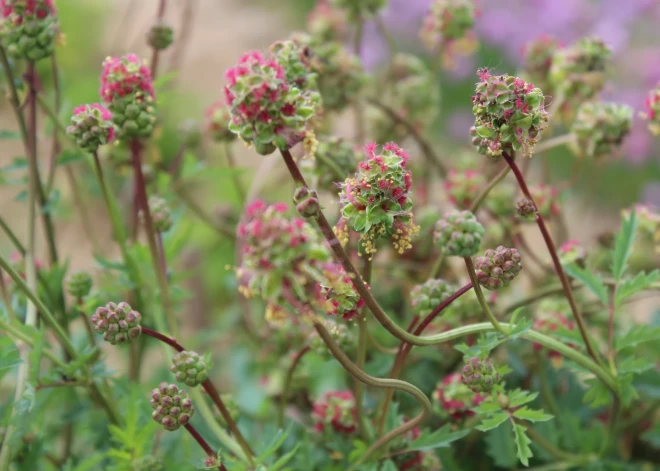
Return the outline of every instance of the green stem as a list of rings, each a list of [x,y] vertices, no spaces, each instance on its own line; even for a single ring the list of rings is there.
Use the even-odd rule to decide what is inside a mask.
[[[152,78],[155,79],[157,73],[159,54],[160,50],[156,48],[152,48],[152,56],[150,64],[151,74]],[[158,9],[157,14],[157,22],[162,22],[165,14],[167,2],[166,0],[160,0]]]
[[[371,445],[354,465],[348,469],[353,470],[366,460],[383,446],[395,438],[400,436],[412,430],[424,421],[430,414],[431,408],[431,404],[429,400],[423,392],[413,385],[400,380],[377,378],[369,375],[357,367],[341,350],[334,340],[331,335],[320,322],[315,321],[315,327],[318,333],[334,356],[347,371],[366,385],[378,388],[391,388],[403,391],[409,393],[419,402],[423,409],[419,415],[407,422],[395,428],[377,440]]]
[[[330,168],[335,175],[338,180],[336,181],[343,181],[346,177],[346,175],[335,161],[329,158],[323,153],[318,153],[314,155],[314,158],[321,160],[324,164]]]
[[[299,364],[302,358],[311,348],[307,345],[297,352],[297,353],[293,359],[291,364],[288,369],[284,384],[280,401],[280,405],[278,413],[278,427],[282,429],[284,425],[284,417],[294,374],[296,368]]]
[[[429,279],[434,279],[439,277],[441,269],[446,257],[446,254],[444,250],[441,250],[441,251],[433,266],[431,271],[429,275]]]
[[[356,363],[357,367],[361,370],[364,370],[366,359],[368,336],[368,328],[366,314],[366,309],[362,309],[358,318],[358,326],[359,330]],[[369,441],[368,430],[366,423],[366,418],[364,408],[364,390],[363,383],[356,377],[355,391],[356,411],[360,435],[365,439]],[[363,279],[365,283],[369,284],[371,280],[372,266],[372,260],[371,255],[365,256],[363,274]]]
[[[472,203],[469,209],[470,212],[475,213],[481,204],[487,196],[492,189],[501,181],[506,177],[510,170],[510,166],[504,166],[500,172],[494,177],[480,193],[475,199]]]
[[[28,134],[26,121],[22,112],[21,105],[11,68],[5,51],[3,47],[0,47],[0,60],[2,64],[2,68],[5,74],[5,78],[9,92],[9,99],[17,120],[24,145],[27,150],[28,144]]]
[[[519,423],[527,428],[526,429],[529,436],[533,441],[533,443],[539,446],[558,460],[567,460],[573,462],[583,462],[589,458],[587,458],[566,452],[556,447],[546,439],[533,428],[525,423]]]
[[[224,144],[224,149],[227,160],[228,165],[231,170],[232,179],[234,186],[235,191],[238,197],[241,204],[244,204],[246,200],[246,193],[238,174],[236,172],[237,168],[233,154],[231,149],[231,145],[226,141]]]
[[[47,177],[46,180],[46,195],[50,196],[54,184],[56,169],[56,160],[60,150],[60,144],[57,131],[54,131],[52,135],[52,146]],[[61,93],[57,61],[55,53],[51,57],[51,73],[55,98],[54,101],[54,105],[55,115],[59,114],[61,106]]]
[[[509,333],[503,329],[501,325],[490,308],[484,295],[476,275],[474,265],[470,257],[464,257],[464,259],[468,273],[472,282],[473,287],[478,300],[484,312],[496,331],[508,337]]]
[[[19,329],[6,322],[6,321],[0,318],[0,329],[6,332],[20,341],[30,346],[30,347],[34,347],[35,343],[33,339]],[[62,369],[66,368],[67,364],[58,357],[50,350],[43,348],[43,355],[53,362],[57,366]]]

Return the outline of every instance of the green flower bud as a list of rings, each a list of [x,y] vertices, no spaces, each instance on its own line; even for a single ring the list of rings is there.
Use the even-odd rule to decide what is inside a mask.
[[[448,255],[453,256],[468,257],[474,255],[479,249],[481,241],[485,231],[484,227],[478,222],[474,214],[469,211],[461,211],[453,210],[445,214],[445,216],[436,225],[434,233],[434,239],[436,246],[446,251]]]
[[[157,50],[163,50],[169,47],[173,43],[174,37],[173,29],[168,25],[160,22],[152,26],[147,35],[147,43],[153,48]]]
[[[208,369],[206,363],[202,357],[195,352],[191,351],[183,351],[178,353],[174,356],[169,370],[174,373],[178,382],[181,382],[191,387],[194,387],[204,382],[208,376]]]
[[[123,343],[136,338],[141,334],[142,329],[140,325],[141,317],[140,313],[131,309],[127,303],[123,302],[117,304],[109,302],[105,307],[99,307],[91,317],[91,321],[96,332],[103,335],[105,340],[114,345]]]
[[[175,384],[169,384],[163,381],[158,387],[152,390],[150,404],[153,409],[152,418],[167,430],[172,431],[177,430],[180,426],[188,423],[194,413],[194,408],[192,402],[189,397],[184,391],[179,389]]]
[[[470,388],[473,392],[478,393],[490,392],[495,384],[499,383],[500,377],[496,369],[488,359],[482,360],[478,357],[474,357],[469,359],[463,368],[461,378],[463,383]]]
[[[70,277],[67,283],[67,290],[70,295],[75,298],[80,299],[86,297],[89,293],[92,287],[92,279],[90,275],[86,272],[78,272]]]

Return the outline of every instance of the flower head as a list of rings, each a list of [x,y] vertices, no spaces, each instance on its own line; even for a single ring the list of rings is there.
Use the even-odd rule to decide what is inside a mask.
[[[0,11],[2,15],[2,20],[0,24],[0,43],[6,50],[8,55],[14,58],[38,61],[54,54],[55,41],[59,33],[59,27],[53,0],[1,0],[0,5]]]
[[[192,402],[186,392],[180,389],[174,384],[169,384],[163,381],[158,387],[152,390],[150,404],[153,410],[152,418],[167,430],[172,431],[177,430],[180,426],[188,423],[194,413],[194,408]]]
[[[433,0],[427,14],[424,18],[420,36],[426,47],[430,50],[434,50],[445,45],[449,42],[464,38],[472,29],[474,25],[475,13],[474,2],[471,0]]]
[[[553,95],[553,91],[549,78],[550,71],[555,53],[561,46],[560,42],[552,36],[547,34],[541,34],[540,36],[526,44],[523,49],[524,63],[523,67],[527,79],[536,84],[548,95]]]
[[[649,121],[648,128],[653,135],[660,135],[660,81],[655,88],[650,91],[644,103],[645,110],[642,114],[642,117]]]
[[[123,343],[136,338],[141,334],[142,330],[140,325],[141,319],[140,313],[132,309],[127,303],[123,302],[117,304],[109,302],[105,307],[99,307],[91,317],[91,321],[96,333],[103,334],[103,339],[114,345]]]
[[[488,359],[483,360],[478,357],[471,357],[466,363],[462,370],[462,382],[475,393],[486,393],[491,391],[494,385],[499,382],[500,377],[496,369]]]
[[[574,330],[575,324],[571,321],[563,314],[557,311],[545,313],[541,318],[536,319],[533,326],[534,330],[547,334],[551,334],[561,329]],[[548,356],[552,358],[556,358],[562,355],[556,351],[549,351]],[[534,349],[538,351],[542,350],[543,348],[542,344],[534,343]]]
[[[321,298],[326,301],[323,304],[327,314],[331,316],[339,317],[345,320],[351,320],[357,317],[359,313],[359,309],[365,305],[365,301],[356,290],[353,281],[340,264],[327,263],[322,266],[322,280],[319,284]]]
[[[568,264],[575,263],[580,265],[584,264],[587,254],[586,250],[578,241],[571,239],[560,246],[557,252],[559,257],[562,264]]]
[[[483,401],[485,397],[470,390],[471,389],[462,382],[462,375],[459,373],[452,373],[444,378],[437,386],[433,394],[436,405],[435,410],[442,416],[448,416],[455,421],[461,421],[475,414],[470,410]]]
[[[208,376],[208,370],[206,362],[200,355],[192,351],[182,351],[173,356],[170,371],[176,375],[176,380],[189,386],[194,387],[204,382]]]
[[[545,98],[542,91],[531,84],[519,78],[506,75],[494,76],[486,69],[480,69],[477,73],[480,79],[476,86],[476,92],[472,99],[475,122],[474,129],[475,137],[480,139],[477,146],[481,153],[485,152],[492,157],[498,157],[504,152],[519,151],[527,155],[531,154],[541,132],[547,126],[548,114],[545,110],[544,103]]]
[[[487,181],[485,177],[481,172],[471,169],[463,171],[459,171],[455,169],[449,169],[444,185],[445,191],[447,192],[450,202],[459,208],[463,208],[468,207],[477,196]]]
[[[436,246],[446,251],[448,255],[453,256],[468,257],[474,255],[479,249],[481,241],[485,231],[484,227],[479,223],[473,213],[466,211],[462,211],[452,210],[445,214],[443,218],[437,222],[434,233],[434,239]]]
[[[612,103],[588,102],[580,106],[570,131],[577,137],[574,148],[578,153],[588,157],[597,158],[610,155],[618,149],[624,139],[629,133],[631,129],[633,116],[633,109],[629,106]]]
[[[151,27],[147,35],[147,41],[148,45],[157,50],[163,50],[168,48],[173,43],[174,37],[174,33],[172,27],[162,22],[158,22]]]
[[[332,6],[345,10],[349,20],[353,22],[360,21],[366,18],[373,16],[385,7],[387,3],[387,0],[330,0]]]
[[[429,279],[423,284],[414,286],[410,293],[411,305],[413,314],[423,316],[429,313],[438,306],[456,291],[452,285],[443,279]]]
[[[490,290],[495,290],[508,286],[513,279],[519,274],[522,269],[521,257],[519,253],[516,249],[505,248],[504,246],[499,246],[495,250],[487,249],[484,255],[475,259],[475,270],[477,279],[481,285]]]
[[[357,419],[355,405],[355,399],[351,391],[330,391],[314,402],[312,416],[315,423],[315,429],[320,432],[329,431],[329,427],[336,432],[347,435],[351,434],[357,430]]]
[[[321,41],[334,41],[341,42],[348,37],[349,30],[345,11],[330,4],[329,0],[318,0],[309,14],[307,18],[307,30],[313,36]]]
[[[229,130],[229,125],[231,121],[231,117],[226,105],[226,104],[220,101],[216,101],[209,106],[205,111],[206,119],[206,129],[214,140],[221,142],[230,142],[236,138],[236,134]]]
[[[529,220],[533,220],[536,213],[536,208],[533,200],[526,198],[522,198],[516,202],[516,210],[518,214],[521,218]]]
[[[67,292],[72,296],[77,299],[82,299],[88,295],[92,287],[92,279],[89,273],[83,271],[74,274],[68,279],[67,284]]]
[[[163,198],[156,196],[150,197],[148,202],[149,206],[149,210],[152,218],[155,231],[159,233],[167,232],[171,228],[173,223],[169,207]]]
[[[97,103],[82,105],[74,108],[71,120],[71,124],[67,129],[67,133],[76,140],[77,146],[86,151],[92,153],[96,152],[100,146],[114,141],[116,134],[116,128],[112,121],[112,113],[105,107]]]

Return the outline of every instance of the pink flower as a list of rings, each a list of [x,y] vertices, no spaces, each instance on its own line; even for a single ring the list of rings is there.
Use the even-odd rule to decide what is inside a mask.
[[[128,54],[121,57],[107,57],[102,66],[100,94],[102,100],[108,103],[112,102],[115,98],[119,98],[133,94],[137,95],[141,93],[149,97],[154,97],[153,83],[150,70],[135,54]]]

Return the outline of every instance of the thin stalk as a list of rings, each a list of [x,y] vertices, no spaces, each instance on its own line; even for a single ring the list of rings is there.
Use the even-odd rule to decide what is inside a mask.
[[[336,181],[343,181],[346,177],[346,175],[335,161],[329,158],[323,153],[318,153],[313,157],[320,160],[331,169],[335,176],[338,180]]]
[[[445,178],[447,174],[447,170],[441,159],[434,151],[431,145],[408,120],[401,116],[393,109],[384,103],[376,99],[369,99],[368,102],[385,112],[392,121],[403,126],[413,139],[416,141],[428,163],[436,168],[442,178]]]
[[[439,277],[441,269],[446,257],[446,254],[444,250],[441,250],[441,251],[433,266],[429,275],[429,279],[434,279]]]
[[[223,225],[219,224],[210,217],[183,189],[177,189],[176,193],[182,203],[189,209],[203,222],[207,224],[210,228],[214,230],[220,235],[228,238],[232,240],[236,238],[235,232]]]
[[[58,134],[55,130],[52,135],[51,153],[50,155],[48,172],[46,180],[46,195],[49,196],[52,190],[54,182],[56,170],[56,160],[61,148],[60,142],[58,136]],[[61,107],[61,92],[56,55],[54,53],[51,57],[51,73],[55,98],[54,99],[54,105],[55,115],[59,114]]]
[[[90,241],[95,254],[101,254],[101,250],[88,213],[86,209],[83,197],[81,195],[73,168],[69,164],[65,168],[65,172],[70,186],[74,202],[80,216],[83,229],[87,237]]]
[[[289,395],[294,374],[296,368],[305,354],[310,351],[311,347],[307,345],[297,352],[293,359],[291,364],[288,369],[284,384],[280,401],[280,405],[278,413],[278,426],[281,430],[284,425],[284,419],[286,406],[288,402]]]
[[[366,315],[366,309],[362,309],[358,318],[358,328],[359,328],[356,364],[360,370],[364,370],[366,359],[368,336],[368,327]],[[356,413],[360,435],[365,439],[369,439],[364,408],[364,389],[363,384],[360,380],[356,378],[355,387],[355,391]],[[372,268],[372,257],[369,255],[365,257],[363,271],[363,279],[365,283],[369,284],[371,280]]]
[[[490,308],[482,290],[476,275],[475,268],[471,258],[469,257],[464,257],[465,264],[473,286],[475,293],[483,311],[495,329],[497,331],[505,336],[509,335],[507,331],[505,331]]]
[[[560,261],[554,244],[543,218],[537,210],[535,217],[536,222],[542,234],[548,250],[551,256],[557,274],[563,287],[564,293],[568,301],[586,347],[589,354],[599,365],[601,361],[592,345],[586,330],[586,325],[575,300],[569,280],[564,271]],[[503,156],[512,170],[525,197],[532,201],[536,208],[536,204],[534,201],[521,172],[514,160],[508,153],[503,152]]]
[[[163,309],[169,330],[176,336],[178,333],[178,323],[173,311],[170,297],[169,286],[166,277],[161,268],[160,258],[158,252],[152,215],[149,207],[146,189],[146,184],[142,169],[141,155],[142,147],[139,141],[133,140],[130,144],[138,201],[143,214],[146,236],[152,260],[153,267],[159,288]]]
[[[13,326],[0,318],[0,330],[7,332],[7,334],[11,336],[33,348],[35,343],[33,339],[19,329]],[[50,360],[57,366],[61,369],[66,368],[67,364],[63,361],[50,350],[44,348],[43,351],[44,356]]]
[[[614,325],[615,303],[617,288],[617,284],[615,284],[612,290],[610,297],[608,309],[608,355],[607,355],[611,370],[614,375],[616,375],[615,357],[614,342]]]
[[[18,318],[13,308],[11,298],[4,279],[4,274],[0,270],[0,294],[2,295],[2,299],[5,305],[10,322],[18,322]]]
[[[152,78],[156,78],[158,64],[159,54],[160,51],[156,48],[153,48],[151,61],[150,66]],[[165,0],[160,0],[157,15],[157,23],[162,22],[165,13],[167,1]]]
[[[557,136],[543,141],[538,144],[534,147],[534,153],[537,154],[551,149],[562,145],[566,145],[570,144],[575,141],[575,137],[572,133],[568,133],[563,135]]]
[[[367,385],[378,388],[392,388],[404,391],[412,395],[420,404],[423,410],[419,415],[407,422],[393,429],[374,442],[354,464],[349,470],[353,470],[382,447],[393,439],[406,433],[412,430],[424,421],[430,414],[431,408],[431,404],[429,400],[423,392],[413,385],[400,380],[377,378],[369,375],[357,367],[341,350],[334,340],[331,335],[319,321],[315,321],[314,325],[318,333],[334,356],[349,373]]]
[[[21,256],[25,256],[25,248],[15,234],[8,225],[4,219],[0,215],[0,226],[8,237],[14,246]]]
[[[83,305],[83,299],[78,297],[77,301],[78,307],[78,311],[81,319],[84,325],[88,338],[89,342],[92,347],[95,347],[96,345],[95,335],[90,322],[89,318],[82,309]]]
[[[223,147],[227,160],[228,165],[231,170],[233,185],[234,183],[234,188],[237,195],[241,204],[245,203],[246,199],[246,193],[244,188],[237,173],[236,172],[237,168],[231,147],[231,143],[225,142]]]
[[[163,242],[162,233],[158,232],[157,231],[156,236],[157,247],[159,255],[159,260],[160,266],[163,274],[167,279],[168,273],[167,264],[165,251]]]
[[[475,213],[483,201],[487,196],[492,189],[501,181],[506,177],[510,170],[510,166],[504,166],[502,169],[487,185],[479,194],[472,203],[469,209],[470,212]]]
[[[217,456],[213,449],[212,449],[204,439],[190,423],[186,423],[184,426],[186,429],[197,442],[206,453],[208,457],[215,457]],[[227,471],[224,465],[221,462],[218,466],[218,469],[222,471]]]
[[[11,68],[5,51],[3,47],[0,47],[0,60],[2,64],[2,68],[5,74],[5,78],[9,94],[9,99],[16,117],[24,146],[28,149],[28,135],[27,126],[21,107],[21,103],[19,98]]]

